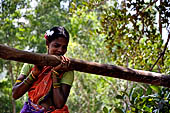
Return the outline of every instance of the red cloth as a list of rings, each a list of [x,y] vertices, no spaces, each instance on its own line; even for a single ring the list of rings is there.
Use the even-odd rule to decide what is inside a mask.
[[[49,67],[44,67],[42,71],[38,77],[38,80],[34,82],[31,88],[29,89],[28,94],[28,95],[30,99],[34,104],[38,104],[47,94],[50,90],[52,84],[51,73],[51,66],[47,66]]]
[[[68,108],[65,104],[64,107],[61,109],[57,109],[49,113],[51,113],[69,113]],[[46,112],[44,113],[48,113],[49,112]]]
[[[34,82],[31,88],[29,89],[28,94],[29,97],[32,103],[37,104],[39,104],[40,101],[43,100],[46,95],[47,95],[51,88],[52,84],[51,71],[52,67],[50,66],[45,66],[42,71],[38,77],[38,80]],[[69,113],[68,108],[66,105],[61,109],[56,109],[56,111],[52,105],[51,107],[55,110],[50,113]],[[38,105],[39,108],[42,108],[42,106]],[[46,111],[45,113],[47,113]]]

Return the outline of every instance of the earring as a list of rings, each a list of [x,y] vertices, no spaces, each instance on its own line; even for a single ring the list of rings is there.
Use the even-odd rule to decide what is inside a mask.
[[[48,45],[47,47],[46,45],[47,53],[49,53]]]
[[[48,46],[45,47],[48,49]]]

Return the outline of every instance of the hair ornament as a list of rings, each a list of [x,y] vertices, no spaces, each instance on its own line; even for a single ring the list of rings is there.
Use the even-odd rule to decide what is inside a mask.
[[[47,37],[48,36],[52,36],[54,32],[52,29],[52,31],[48,30],[46,32]]]
[[[46,33],[45,33],[44,37],[47,41],[48,39],[48,37]]]

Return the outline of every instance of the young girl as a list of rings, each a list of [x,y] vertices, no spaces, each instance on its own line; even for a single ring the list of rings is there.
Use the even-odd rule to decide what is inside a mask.
[[[61,58],[61,64],[55,67],[50,66],[46,66],[42,67],[31,64],[27,64],[25,63],[22,68],[21,73],[16,81],[15,85],[13,87],[12,94],[14,99],[18,99],[19,98],[27,92],[28,92],[28,100],[24,105],[20,113],[69,113],[68,108],[65,104],[69,95],[72,84],[73,83],[74,75],[73,71],[68,71],[69,64],[70,62],[69,58],[62,56],[67,52],[67,48],[69,41],[69,34],[65,28],[63,27],[53,27],[53,28],[47,31],[45,35],[47,49],[49,55],[53,55],[60,56]]]

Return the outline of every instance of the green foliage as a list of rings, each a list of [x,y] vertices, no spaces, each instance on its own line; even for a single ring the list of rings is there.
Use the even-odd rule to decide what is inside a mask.
[[[149,70],[156,61],[158,56],[162,51],[164,47],[163,40],[155,23],[156,21],[156,13],[157,11],[154,6],[150,5],[148,9],[144,10],[143,9],[148,6],[148,2],[142,3],[144,1],[137,1],[133,2],[129,1],[126,3],[122,2],[121,5],[114,1],[110,2],[110,1],[105,4],[99,1],[96,4],[94,1],[90,2],[85,1],[80,7],[79,4],[73,3],[71,11],[73,14],[75,20],[72,21],[76,27],[73,26],[76,32],[76,37],[83,37],[82,42],[85,37],[81,36],[82,27],[86,26],[89,23],[83,23],[81,19],[82,17],[84,22],[87,18],[89,13],[94,13],[94,11],[96,16],[97,14],[97,19],[100,23],[101,26],[96,28],[94,32],[105,37],[105,46],[110,53],[111,57],[115,64],[124,66],[125,67],[129,67],[137,69]],[[125,90],[121,96],[122,91],[119,89],[122,87],[118,87],[118,93],[115,97],[121,101],[117,102],[121,104],[116,104],[116,101],[113,102],[114,109],[110,109],[110,111],[119,112],[161,112],[168,112],[168,110],[161,111],[158,107],[152,107],[156,105],[152,104],[160,101],[155,99],[151,101],[150,97],[147,99],[143,97],[144,100],[140,100],[144,95],[148,95],[155,94],[157,97],[161,89],[155,86],[144,86],[149,88],[146,93],[140,89],[138,85],[135,85],[134,88],[129,86],[123,85]],[[164,64],[163,62],[168,63],[168,59],[169,49],[164,56],[164,60],[161,62],[158,62],[153,71],[166,73],[169,72],[168,65]],[[109,104],[106,104],[103,108],[103,112],[108,112],[108,110]],[[127,13],[128,10],[132,10],[136,11],[136,10],[140,13],[136,14]],[[80,23],[75,23],[76,19],[77,21],[76,16],[84,26],[80,26]],[[143,103],[139,105],[135,103],[137,101],[142,101]],[[79,11],[85,11],[86,14],[84,19],[84,13]],[[168,23],[164,21],[161,25],[168,24]],[[124,99],[126,95],[130,95],[127,97],[130,99]],[[140,94],[136,93],[135,94],[136,90],[141,92]],[[168,103],[165,105],[165,109],[168,105],[169,107]],[[133,106],[128,107],[131,103]],[[88,34],[85,32],[86,36],[90,35]],[[123,83],[115,83],[118,85]],[[165,17],[161,14],[162,18]],[[168,7],[165,4],[164,7]],[[87,48],[87,45],[83,46]],[[106,58],[110,60],[110,57]],[[145,103],[148,102],[147,106]],[[94,7],[99,5],[99,7]],[[112,3],[112,5],[109,4]],[[86,111],[84,107],[85,112]],[[85,39],[88,40],[90,39]]]
[[[130,109],[126,111],[129,112],[127,111],[132,112],[136,112],[140,113],[147,112],[147,113],[154,112],[168,113],[170,109],[168,108],[170,107],[169,102],[169,89],[167,88],[162,88],[154,86],[155,87],[151,86],[147,86],[147,89],[140,87],[138,87],[134,86],[131,90],[129,94],[128,95],[124,95],[124,98],[120,98],[122,99],[126,99],[127,97],[130,102],[130,106],[126,109]],[[155,91],[155,94],[152,93],[152,91]]]

